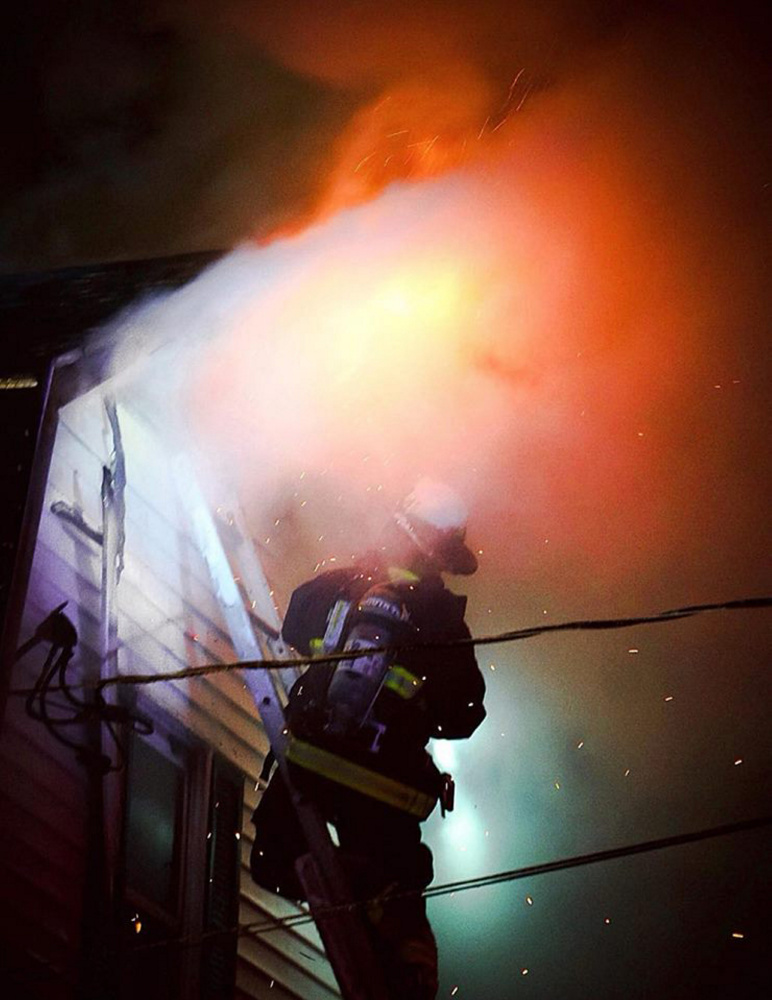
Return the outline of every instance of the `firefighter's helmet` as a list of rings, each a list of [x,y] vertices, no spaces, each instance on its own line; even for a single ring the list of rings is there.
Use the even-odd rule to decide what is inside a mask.
[[[422,479],[405,499],[395,515],[396,524],[407,534],[418,549],[431,559],[440,570],[454,574],[471,575],[476,571],[478,564],[477,558],[465,543],[468,513],[465,503],[457,493],[447,485],[428,479]]]

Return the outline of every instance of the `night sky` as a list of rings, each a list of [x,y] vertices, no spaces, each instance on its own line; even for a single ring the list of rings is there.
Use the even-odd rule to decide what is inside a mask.
[[[478,576],[450,585],[469,594],[469,623],[475,635],[581,617],[614,617],[770,593],[768,508],[769,98],[763,19],[741,3],[718,11],[699,3],[289,2],[259,5],[199,3],[17,4],[4,58],[6,137],[0,217],[0,260],[6,272],[242,246],[191,286],[118,324],[118,368],[139,349],[138,330],[185,330],[190,346],[177,398],[181,422],[213,470],[235,479],[281,604],[294,584],[366,546],[404,489],[425,472],[452,481],[470,499],[470,544],[481,551]],[[426,825],[440,883],[763,815],[770,801],[769,613],[744,610],[604,634],[577,633],[479,649],[490,716],[470,742],[436,748],[458,783],[458,810]],[[745,835],[437,899],[429,905],[441,949],[441,995],[463,998],[759,998],[772,995],[769,833]]]

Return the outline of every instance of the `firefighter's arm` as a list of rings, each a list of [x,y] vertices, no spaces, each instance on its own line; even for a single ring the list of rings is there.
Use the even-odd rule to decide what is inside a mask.
[[[486,716],[484,705],[485,683],[476,661],[473,645],[461,645],[435,651],[433,658],[435,662],[429,696],[429,714],[432,726],[431,734],[434,738],[449,739],[459,739],[468,737],[475,731]],[[453,639],[471,639],[467,626],[463,622],[453,635]]]
[[[292,594],[282,628],[282,638],[304,656],[308,656],[312,653],[311,644],[313,639],[322,637],[325,633],[327,616],[330,607],[336,596],[346,584],[351,574],[345,571],[332,571],[314,578],[299,586]]]

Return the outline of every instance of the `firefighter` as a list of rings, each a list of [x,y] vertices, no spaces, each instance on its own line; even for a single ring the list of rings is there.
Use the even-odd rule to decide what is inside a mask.
[[[341,856],[358,898],[382,901],[366,909],[373,939],[391,995],[402,1000],[433,1000],[437,990],[437,950],[420,892],[433,878],[432,854],[421,838],[420,826],[439,802],[443,811],[452,808],[452,778],[439,772],[426,749],[429,738],[454,739],[469,737],[484,719],[484,682],[471,645],[421,648],[422,644],[469,639],[464,618],[466,599],[445,588],[441,573],[469,575],[477,571],[477,559],[465,543],[467,511],[459,495],[443,484],[423,479],[399,508],[378,549],[350,568],[326,572],[301,585],[292,595],[282,630],[283,638],[306,657],[350,650],[355,658],[311,665],[291,688],[286,721],[291,734],[287,751],[294,783],[310,796],[337,833]],[[308,850],[282,780],[273,776],[254,814],[256,837],[251,856],[252,876],[258,884],[294,900],[305,898],[293,865]],[[389,902],[389,894],[401,891],[403,895]]]

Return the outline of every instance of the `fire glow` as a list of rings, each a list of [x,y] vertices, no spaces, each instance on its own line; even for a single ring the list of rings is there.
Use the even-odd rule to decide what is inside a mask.
[[[631,360],[618,387],[607,382],[603,360],[587,365],[582,356],[609,337],[600,314],[598,331],[586,329],[599,304],[589,272],[612,298],[621,294],[597,256],[587,256],[575,219],[529,200],[526,180],[517,186],[514,166],[497,156],[496,161],[419,185],[396,185],[374,201],[342,212],[296,237],[240,253],[254,259],[254,272],[266,275],[221,326],[221,332],[198,357],[185,390],[189,421],[204,452],[237,473],[243,496],[269,501],[302,471],[327,474],[350,493],[382,485],[387,504],[419,475],[428,474],[459,483],[475,506],[499,504],[511,470],[550,441],[550,449],[540,457],[540,474],[517,499],[519,516],[551,506],[571,529],[577,495],[590,491],[609,498],[648,463],[646,444],[630,451],[635,432],[623,433],[630,416],[656,404],[645,384],[651,346],[636,339],[620,346]],[[637,521],[656,515],[656,497],[637,509]],[[608,523],[590,530],[606,546]],[[597,462],[577,465],[578,455],[595,451]],[[582,418],[588,393],[593,398],[593,418]],[[508,542],[497,537],[495,551],[505,554]]]
[[[722,309],[690,262],[696,237],[669,204],[655,210],[642,195],[652,183],[640,164],[650,164],[647,133],[622,148],[604,124],[610,107],[618,114],[620,94],[600,88],[584,104],[555,95],[538,120],[518,118],[516,144],[491,120],[472,160],[439,177],[419,174],[392,184],[364,204],[356,196],[331,203],[313,217],[322,220],[293,236],[241,247],[170,300],[170,329],[186,331],[179,388],[183,430],[218,474],[235,480],[256,535],[273,551],[293,522],[282,522],[304,471],[303,516],[319,510],[319,476],[327,498],[377,492],[384,511],[422,474],[446,479],[466,492],[478,526],[473,542],[485,550],[487,568],[536,567],[561,559],[564,570],[594,561],[600,587],[641,570],[654,581],[654,549],[685,565],[699,535],[687,530],[701,456],[680,447],[703,399],[696,386],[703,359],[698,329]],[[406,148],[416,121],[399,119],[409,103],[392,100],[369,111],[385,119],[376,134]],[[311,526],[331,543],[308,564],[350,558],[351,546],[337,550],[332,541],[350,512],[330,509]],[[334,171],[358,179],[375,169],[364,128],[362,156],[342,152]],[[656,254],[663,214],[668,218],[667,254]],[[521,108],[520,76],[506,107]],[[732,269],[722,252],[716,258],[727,275]],[[151,320],[164,322],[162,302]]]
[[[427,467],[441,474],[485,460],[490,446],[506,423],[501,414],[510,370],[517,370],[517,344],[528,338],[522,321],[510,319],[512,298],[522,292],[516,270],[503,268],[493,206],[483,207],[471,179],[455,177],[418,188],[396,188],[377,202],[348,211],[303,235],[257,251],[255,264],[278,262],[277,280],[249,304],[201,358],[189,392],[191,418],[206,451],[238,454],[247,435],[250,463],[297,480],[297,470],[333,468],[336,474],[361,485],[375,474],[392,489]],[[507,341],[498,335],[507,326]]]

